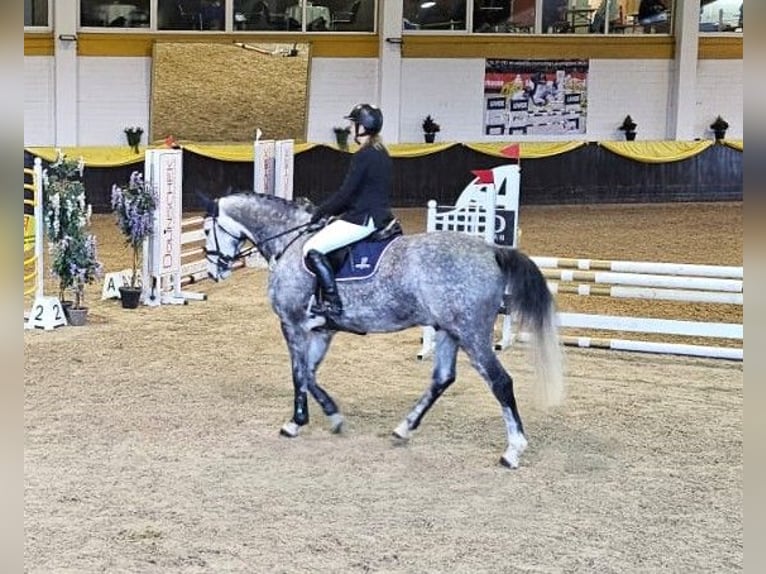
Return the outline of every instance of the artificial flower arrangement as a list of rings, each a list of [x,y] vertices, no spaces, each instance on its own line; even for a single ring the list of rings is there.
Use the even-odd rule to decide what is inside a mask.
[[[143,175],[137,171],[133,171],[130,176],[127,185],[122,186],[113,184],[111,194],[111,204],[118,226],[125,237],[126,242],[132,249],[132,271],[130,287],[135,290],[138,285],[138,269],[144,240],[152,234],[154,217],[157,201],[154,191],[145,183]]]
[[[69,160],[58,150],[56,160],[44,171],[43,178],[44,212],[44,224],[51,257],[51,271],[59,280],[59,299],[64,303],[67,289],[73,289],[74,297],[72,308],[77,309],[83,308],[85,297],[85,285],[93,283],[102,273],[102,266],[97,257],[97,244],[95,236],[87,231],[92,211],[91,205],[86,204],[85,191],[83,180],[84,162]]]

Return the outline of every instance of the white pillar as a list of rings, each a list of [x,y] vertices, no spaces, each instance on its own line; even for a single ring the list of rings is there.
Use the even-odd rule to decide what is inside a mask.
[[[675,140],[694,140],[694,134],[696,99],[696,89],[700,4],[699,0],[675,0],[675,8],[673,25],[675,36],[675,55],[674,66],[669,94],[668,137]]]
[[[54,97],[55,105],[54,109],[55,141],[55,146],[74,146],[78,144],[78,77],[77,44],[76,36],[77,28],[78,0],[57,0],[53,4],[54,66]]]
[[[379,103],[384,115],[384,124],[382,132],[382,137],[386,143],[398,143],[400,138],[400,128],[399,119],[401,115],[401,62],[403,4],[401,0],[380,1],[379,20],[379,78]]]

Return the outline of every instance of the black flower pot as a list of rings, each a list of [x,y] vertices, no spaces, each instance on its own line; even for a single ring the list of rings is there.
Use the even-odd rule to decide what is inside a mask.
[[[724,140],[726,132],[726,130],[724,129],[720,129],[718,130],[714,130],[714,136],[716,141],[720,141]]]
[[[68,322],[69,326],[83,326],[87,323],[88,307],[81,307],[77,308],[70,306],[65,308],[65,312]]]
[[[625,132],[625,136],[627,141],[634,141],[636,138],[636,131],[630,131],[630,130]]]
[[[434,143],[435,137],[435,133],[426,133],[424,134],[425,142],[428,143]]]
[[[127,287],[121,286],[119,289],[122,307],[128,309],[134,309],[138,307],[142,290],[137,287]]]

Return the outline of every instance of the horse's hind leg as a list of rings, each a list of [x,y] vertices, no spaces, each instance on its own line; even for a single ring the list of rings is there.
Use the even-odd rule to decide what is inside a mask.
[[[488,384],[493,394],[500,404],[504,421],[506,426],[508,446],[500,460],[501,464],[510,468],[517,468],[519,464],[519,458],[527,446],[527,440],[524,434],[523,425],[518,412],[513,387],[513,381],[511,377],[502,365],[488,342],[486,345],[472,344],[464,344],[463,347],[469,357],[472,364]]]
[[[395,437],[406,440],[410,437],[412,431],[418,427],[423,417],[436,401],[454,381],[456,376],[456,359],[458,347],[457,340],[445,331],[439,329],[436,333],[436,340],[434,356],[434,365],[431,385],[423,394],[406,417],[392,432]]]

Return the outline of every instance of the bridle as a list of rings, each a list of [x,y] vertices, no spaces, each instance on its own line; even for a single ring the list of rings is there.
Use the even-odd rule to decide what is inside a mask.
[[[315,229],[317,224],[309,222],[293,227],[257,242],[245,234],[234,234],[219,223],[217,215],[208,215],[212,221],[212,230],[215,246],[214,250],[205,249],[206,260],[216,264],[219,272],[230,270],[234,262],[247,257],[256,251],[264,255],[263,249],[266,244],[285,235],[299,231],[278,254],[273,255],[273,261],[278,260],[297,239],[306,233]],[[230,237],[236,240],[238,246],[248,239],[254,244],[241,252],[238,248],[234,255],[227,255],[221,251],[218,236],[218,229]]]

